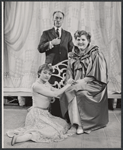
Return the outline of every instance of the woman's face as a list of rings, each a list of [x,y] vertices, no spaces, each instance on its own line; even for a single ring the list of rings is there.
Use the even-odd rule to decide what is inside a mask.
[[[49,70],[46,70],[44,68],[40,74],[40,79],[45,82],[47,82],[50,78],[52,74]]]
[[[80,36],[82,37],[77,37],[76,42],[76,47],[77,45],[80,49],[84,50],[86,47],[87,49],[87,47],[89,43],[89,42],[86,37],[85,35]]]

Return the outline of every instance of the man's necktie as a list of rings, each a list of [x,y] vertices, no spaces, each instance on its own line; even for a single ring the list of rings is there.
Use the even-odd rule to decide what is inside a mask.
[[[56,34],[59,39],[60,36],[58,27],[56,30]]]

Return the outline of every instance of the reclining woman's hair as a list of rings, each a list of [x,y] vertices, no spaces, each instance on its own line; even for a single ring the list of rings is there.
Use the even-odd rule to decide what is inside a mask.
[[[51,64],[46,64],[48,63],[44,64],[40,66],[39,67],[37,74],[38,74],[38,79],[40,76],[40,72],[41,74],[42,70],[47,70],[51,72],[52,73],[53,73],[53,69]]]

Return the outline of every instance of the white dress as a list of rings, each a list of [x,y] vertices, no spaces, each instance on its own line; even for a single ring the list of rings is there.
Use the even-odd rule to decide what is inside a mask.
[[[73,134],[74,133],[69,133],[68,135],[67,131],[69,130],[70,126],[65,120],[59,117],[53,116],[52,113],[51,115],[47,109],[41,109],[40,107],[32,106],[27,114],[25,122],[25,126],[20,128],[14,129],[16,130],[11,130],[7,131],[7,135],[10,137],[13,137],[15,135],[23,135],[28,133],[32,134],[31,139],[32,141],[37,142],[45,142],[60,141],[64,139]],[[32,98],[35,99],[35,97]]]

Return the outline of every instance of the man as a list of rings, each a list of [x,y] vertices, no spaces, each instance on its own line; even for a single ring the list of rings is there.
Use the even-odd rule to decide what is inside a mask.
[[[41,37],[40,42],[38,46],[38,49],[40,53],[46,53],[46,59],[45,63],[49,63],[50,64],[55,65],[63,61],[68,59],[68,52],[71,52],[73,47],[72,37],[70,33],[70,32],[63,30],[62,27],[63,22],[64,18],[64,13],[60,11],[56,11],[53,13],[53,17],[54,27],[51,29],[44,31]],[[61,112],[60,107],[59,100],[56,100],[51,106],[51,113],[54,115],[61,117]],[[60,81],[59,79],[55,77],[51,77],[50,82],[52,84],[57,81],[57,82],[61,82]]]

